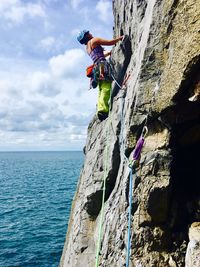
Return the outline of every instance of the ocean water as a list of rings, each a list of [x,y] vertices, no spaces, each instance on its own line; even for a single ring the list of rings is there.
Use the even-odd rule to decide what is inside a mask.
[[[70,213],[71,202],[75,192],[78,179],[83,162],[83,156],[82,152],[1,152],[0,155],[0,267],[57,267],[61,256],[62,250],[64,244],[68,221]]]

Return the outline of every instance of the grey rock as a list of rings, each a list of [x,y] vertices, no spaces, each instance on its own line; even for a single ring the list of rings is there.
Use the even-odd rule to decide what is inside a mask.
[[[132,230],[130,266],[166,267],[173,266],[181,267],[185,265],[186,245],[188,241],[187,234],[188,225],[195,220],[200,221],[199,203],[200,197],[199,166],[200,162],[199,151],[200,147],[199,124],[199,102],[189,102],[188,98],[194,94],[198,84],[200,64],[200,33],[200,2],[195,0],[180,1],[156,0],[124,0],[113,0],[114,20],[114,36],[129,35],[122,44],[118,43],[113,49],[111,58],[115,71],[115,77],[121,85],[125,75],[130,75],[122,90],[113,81],[112,108],[108,119],[100,123],[95,116],[89,126],[86,144],[84,149],[85,160],[72,206],[68,230],[61,260],[60,267],[94,266],[99,227],[103,184],[104,178],[106,182],[106,194],[102,230],[99,266],[110,267],[123,267],[126,261],[128,213],[129,204],[128,199],[129,174],[130,170],[128,163],[132,156],[132,152],[145,124],[149,129],[139,163],[134,169],[137,177],[133,190]],[[194,244],[193,237],[187,251],[187,262],[192,260],[193,255],[199,256],[199,241]]]
[[[200,266],[200,222],[196,222],[192,224],[189,230],[189,240],[190,240],[188,244],[187,249],[185,261],[185,267],[195,267]]]

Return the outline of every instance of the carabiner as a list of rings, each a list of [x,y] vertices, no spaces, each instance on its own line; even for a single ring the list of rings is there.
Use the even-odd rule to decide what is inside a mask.
[[[147,126],[143,126],[145,127],[143,128],[141,136],[144,138],[145,138],[148,133],[148,129]]]

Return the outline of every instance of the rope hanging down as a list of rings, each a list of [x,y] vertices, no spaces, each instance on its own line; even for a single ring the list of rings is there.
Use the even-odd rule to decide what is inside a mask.
[[[136,144],[135,148],[133,152],[133,157],[130,163],[129,164],[130,171],[129,174],[129,206],[128,229],[127,246],[126,263],[126,267],[129,267],[130,258],[131,242],[131,226],[132,208],[132,192],[135,185],[134,166],[136,161],[138,161],[140,157],[141,153],[145,140],[145,138],[148,132],[148,130],[147,126],[144,126],[141,136],[138,140]]]
[[[106,183],[106,179],[108,171],[108,163],[107,165],[108,160],[108,156],[109,148],[108,150],[109,139],[108,141],[109,135],[109,126],[112,124],[111,119],[111,115],[109,115],[108,118],[108,124],[106,130],[106,135],[105,133],[106,139],[105,154],[106,154],[104,158],[105,159],[104,162],[103,166],[104,166],[103,186],[102,201],[100,215],[99,227],[98,236],[96,253],[95,262],[95,267],[98,267],[99,265],[99,259],[101,247],[102,231],[103,222],[105,201]],[[111,75],[113,79],[116,83],[119,88],[122,89],[122,87],[117,81],[112,73],[111,74]],[[111,110],[111,99],[110,97],[109,106],[109,110]],[[112,67],[110,63],[109,62],[111,70],[112,68]]]
[[[129,267],[130,258],[131,242],[131,222],[132,202],[132,193],[135,183],[135,176],[134,174],[135,162],[139,160],[141,153],[145,140],[145,138],[148,133],[147,123],[149,116],[152,111],[152,107],[154,102],[155,102],[155,96],[158,90],[154,90],[153,95],[153,97],[151,101],[151,104],[148,111],[147,110],[147,115],[145,119],[143,128],[142,133],[139,139],[136,144],[135,148],[133,152],[133,157],[131,161],[129,163],[130,172],[129,173],[129,206],[128,229],[127,246],[126,263],[126,267]],[[128,159],[125,154],[125,145],[123,140],[124,120],[124,108],[125,96],[123,97],[122,95],[121,106],[120,118],[121,124],[120,139],[120,143],[122,151],[123,154],[126,161],[128,161]],[[119,88],[122,90],[125,85],[126,88],[126,84],[128,80],[132,75],[130,71],[123,81],[121,86],[112,74],[113,79]],[[156,87],[157,89],[157,84]]]
[[[132,203],[132,196],[133,180],[133,168],[130,167],[129,180],[129,210],[128,227],[128,235],[127,246],[126,263],[126,267],[129,267],[130,252],[131,242],[131,219]],[[135,183],[135,180],[134,181]]]
[[[135,182],[135,178],[133,181],[133,170],[135,161],[139,159],[144,142],[145,136],[147,135],[148,131],[147,127],[146,126],[146,121],[140,138],[139,139],[133,152],[133,158],[131,162],[129,162],[130,173],[129,174],[129,210],[128,231],[127,251],[126,262],[126,267],[129,267],[130,256],[131,240],[131,222],[132,200],[132,190],[134,186]],[[108,145],[109,141],[108,140],[108,131],[109,127],[111,124],[111,116],[109,116],[107,129],[106,130],[106,148],[105,152],[106,154],[104,164],[103,188],[101,211],[99,225],[98,237],[96,254],[95,261],[95,267],[99,267],[99,259],[101,247],[102,231],[104,213],[106,185],[106,179],[108,171],[108,150],[109,152]],[[123,89],[131,75],[130,76],[130,72],[124,79],[121,86],[115,78],[113,74],[112,77],[115,82],[120,89]],[[121,116],[122,130],[124,125],[124,122],[123,117],[124,101],[122,100],[123,102],[121,106]],[[123,153],[124,151],[124,144],[122,141]],[[124,152],[124,155],[127,161],[129,161],[128,160]],[[110,105],[111,107],[111,103],[110,101]],[[122,136],[121,139],[123,139]]]
[[[136,144],[135,148],[133,152],[133,157],[128,166],[129,166],[130,170],[129,175],[129,205],[128,226],[128,231],[127,244],[126,263],[126,267],[129,267],[130,258],[131,242],[131,223],[132,203],[132,192],[135,185],[135,179],[134,172],[135,162],[139,160],[141,153],[145,140],[145,138],[148,133],[147,123],[149,112],[148,113],[146,119],[145,118],[143,129],[141,135]],[[121,96],[121,106],[120,119],[121,123],[120,140],[120,145],[122,149],[122,152],[126,161],[128,162],[128,159],[125,154],[125,145],[123,140],[124,120],[124,108],[125,96]],[[122,90],[125,85],[126,87],[126,84],[128,80],[131,76],[130,72],[129,72],[124,79],[121,86],[120,84],[119,84],[115,78],[114,76],[113,79],[119,88]],[[154,100],[155,99],[151,100],[154,101]]]
[[[99,259],[101,247],[102,234],[102,230],[104,213],[105,201],[106,183],[106,178],[108,173],[108,169],[109,149],[109,128],[111,125],[111,116],[108,117],[108,122],[105,135],[106,137],[105,153],[104,158],[105,159],[103,164],[104,168],[103,183],[103,188],[102,201],[100,217],[99,226],[98,237],[96,253],[95,262],[95,267],[98,267],[99,265]],[[109,106],[111,104],[110,102]]]
[[[111,116],[109,116],[108,119],[108,124],[106,130],[106,145],[105,154],[106,154],[104,158],[105,158],[104,163],[104,169],[103,184],[103,188],[102,201],[100,217],[99,226],[98,237],[96,253],[95,262],[95,267],[98,267],[99,265],[99,259],[101,247],[102,234],[102,230],[104,213],[105,200],[106,184],[106,179],[108,171],[108,158],[109,146],[108,148],[109,142],[109,128],[111,125]],[[120,84],[119,84],[113,75],[113,79],[119,87],[121,89],[125,84],[129,77],[129,76],[125,78],[121,86]],[[111,100],[109,104],[111,108]],[[110,111],[110,108],[109,109]]]
[[[128,226],[127,246],[126,261],[126,267],[129,267],[130,258],[131,242],[131,223],[132,203],[132,192],[135,185],[135,179],[134,172],[135,162],[139,160],[141,153],[145,140],[146,135],[148,134],[147,121],[147,117],[146,117],[141,135],[136,144],[131,161],[129,161],[125,154],[125,145],[123,140],[124,122],[124,112],[125,96],[122,96],[121,99],[120,119],[121,123],[120,140],[120,144],[125,161],[130,163],[128,165],[130,169],[129,176],[129,205]],[[119,87],[121,90],[125,86],[126,86],[127,81],[130,77],[130,71],[129,73],[124,79],[121,86],[120,86],[118,82],[113,78],[116,83]]]
[[[104,164],[105,171],[104,169],[103,184],[103,190],[102,201],[101,210],[99,226],[98,239],[97,245],[96,256],[95,267],[98,267],[99,265],[99,258],[101,246],[102,232],[103,221],[104,213],[105,192],[106,190],[106,180],[108,169],[107,163],[108,159],[108,129],[107,127],[106,134],[106,148],[105,152],[106,154]]]

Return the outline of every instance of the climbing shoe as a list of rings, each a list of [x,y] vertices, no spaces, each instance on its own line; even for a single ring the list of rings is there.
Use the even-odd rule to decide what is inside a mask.
[[[96,80],[92,79],[91,84],[92,88],[96,88],[98,84],[98,82]]]
[[[105,120],[108,116],[108,113],[107,112],[103,112],[101,111],[97,113],[98,119],[101,121]]]

